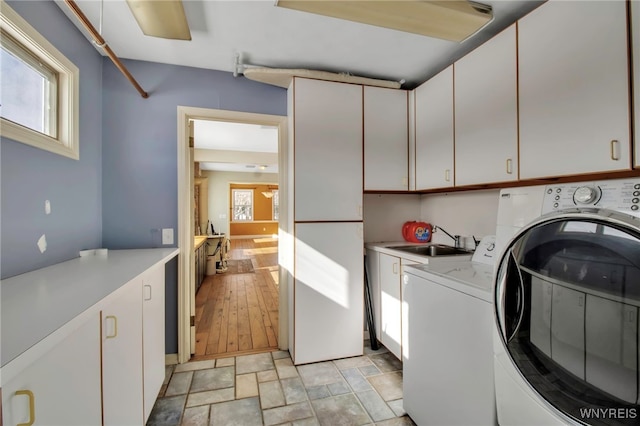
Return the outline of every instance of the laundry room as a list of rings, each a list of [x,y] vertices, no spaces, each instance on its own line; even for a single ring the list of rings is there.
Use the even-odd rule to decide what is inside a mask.
[[[638,425],[640,409],[640,2],[633,0],[588,1],[412,0],[399,2],[158,0],[0,0],[0,153],[0,329],[0,425],[369,425]]]

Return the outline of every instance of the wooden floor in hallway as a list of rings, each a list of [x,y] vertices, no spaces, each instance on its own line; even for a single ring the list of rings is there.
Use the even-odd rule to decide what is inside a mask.
[[[262,238],[230,238],[229,269],[224,273],[207,276],[196,294],[196,351],[193,360],[207,359],[259,352],[277,348],[278,321],[279,309],[277,238],[266,236]]]

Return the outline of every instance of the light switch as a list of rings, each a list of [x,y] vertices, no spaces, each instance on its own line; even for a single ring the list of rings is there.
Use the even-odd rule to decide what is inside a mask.
[[[45,203],[45,214],[49,215],[51,212],[51,205],[49,200],[46,200]]]
[[[162,244],[165,245],[169,245],[174,243],[174,237],[173,228],[163,228],[162,231]]]

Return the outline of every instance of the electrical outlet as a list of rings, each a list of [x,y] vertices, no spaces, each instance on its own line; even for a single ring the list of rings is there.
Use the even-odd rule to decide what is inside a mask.
[[[170,245],[174,243],[174,237],[173,228],[163,228],[162,231],[162,244],[165,245]]]

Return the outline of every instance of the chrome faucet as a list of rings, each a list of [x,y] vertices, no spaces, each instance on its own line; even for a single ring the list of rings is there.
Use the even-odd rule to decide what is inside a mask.
[[[449,233],[444,229],[441,227],[436,225],[433,229],[433,232],[441,231],[454,240],[454,247],[456,248],[460,248],[461,246],[461,237],[460,235],[456,235],[454,236]]]

